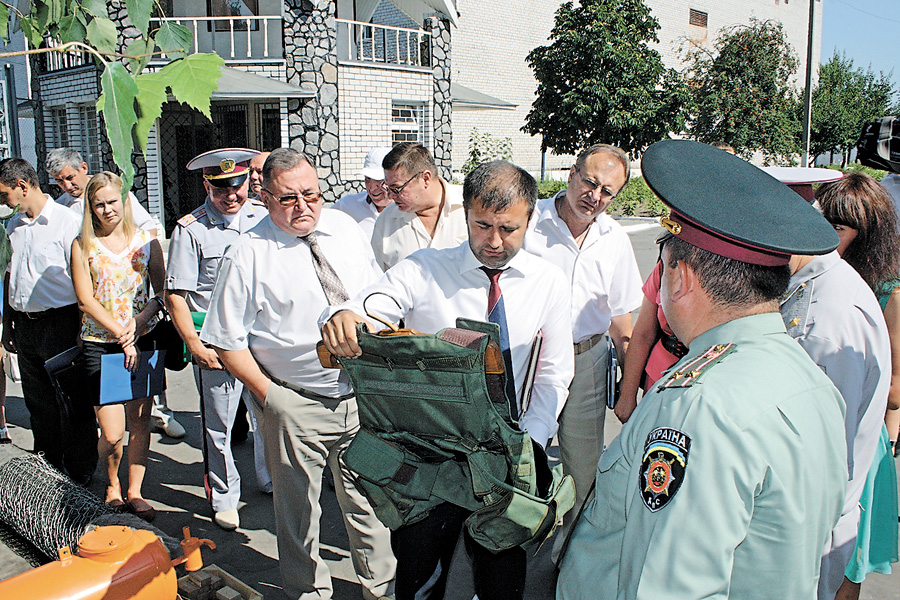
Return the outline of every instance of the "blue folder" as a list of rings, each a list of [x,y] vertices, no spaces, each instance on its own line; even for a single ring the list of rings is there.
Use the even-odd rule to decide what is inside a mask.
[[[101,369],[100,404],[104,405],[157,395],[165,391],[165,370],[164,366],[165,350],[141,351],[137,369],[132,373],[125,368],[125,354],[109,354],[101,357]]]

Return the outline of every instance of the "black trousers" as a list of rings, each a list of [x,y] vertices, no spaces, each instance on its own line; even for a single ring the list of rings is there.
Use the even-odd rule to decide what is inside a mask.
[[[67,473],[77,482],[85,482],[93,473],[98,463],[96,416],[85,384],[71,386],[70,393],[63,397],[57,395],[44,365],[46,360],[76,345],[81,325],[81,314],[76,305],[72,304],[33,315],[17,312],[13,314],[13,338],[17,351],[25,403],[30,415],[35,451],[44,453],[45,459],[56,468]]]
[[[395,590],[397,600],[441,600],[444,596],[451,560],[461,531],[470,512],[450,503],[445,503],[432,510],[428,517],[416,523],[402,527],[391,533],[391,544],[397,563]],[[494,554],[471,539],[466,531],[464,538],[466,552],[472,562],[475,592],[480,600],[519,600],[523,598],[526,573],[526,552],[519,547]]]

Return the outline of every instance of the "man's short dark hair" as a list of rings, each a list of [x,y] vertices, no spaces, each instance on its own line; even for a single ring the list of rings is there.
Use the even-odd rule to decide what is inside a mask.
[[[438,177],[437,167],[431,154],[422,144],[406,142],[398,144],[385,156],[382,162],[382,168],[386,170],[400,169],[409,175],[425,171],[429,171],[433,176]]]
[[[534,178],[525,170],[509,162],[500,160],[484,163],[477,167],[466,176],[463,187],[464,208],[467,215],[472,202],[477,202],[484,208],[493,212],[503,212],[518,202],[527,201],[529,218],[533,211],[537,199],[538,187]]]
[[[594,154],[603,153],[608,154],[618,160],[622,166],[626,177],[624,187],[630,179],[631,170],[629,157],[622,149],[608,144],[598,143],[589,147],[584,150],[577,156],[575,166],[579,171],[583,170],[584,165],[587,159]]]
[[[15,187],[18,181],[23,180],[27,182],[32,188],[40,188],[36,171],[32,165],[25,160],[20,158],[8,158],[0,161],[0,182],[9,187]]]
[[[700,284],[715,304],[727,308],[744,308],[769,302],[780,299],[787,289],[791,274],[788,266],[765,266],[747,263],[718,255],[690,244],[674,236],[667,239],[662,243],[668,250],[668,262],[664,263],[664,268],[676,268],[678,261],[683,261],[697,274]]]
[[[303,162],[305,162],[315,170],[315,163],[312,157],[305,153],[292,148],[277,148],[271,152],[265,161],[262,170],[262,178],[264,188],[270,182],[274,171],[285,171],[293,169]]]

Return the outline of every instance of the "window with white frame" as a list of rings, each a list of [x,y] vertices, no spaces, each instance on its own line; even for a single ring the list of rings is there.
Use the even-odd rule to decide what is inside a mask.
[[[421,143],[426,146],[425,107],[423,103],[396,103],[392,104],[391,126],[392,144],[394,145],[405,142]]]
[[[81,133],[77,150],[82,154],[83,159],[88,165],[90,173],[95,173],[101,170],[100,144],[98,128],[98,122],[95,105],[90,104],[83,104],[76,107],[78,118],[79,130]]]
[[[79,152],[88,166],[90,173],[101,171],[100,141],[98,126],[98,120],[95,106],[90,103],[72,105],[47,108],[45,114],[48,124],[48,133],[47,146],[48,150],[56,148],[72,148]]]
[[[49,125],[49,134],[47,142],[47,148],[52,149],[56,148],[69,147],[68,124],[67,113],[65,107],[51,107],[46,110],[46,115]]]

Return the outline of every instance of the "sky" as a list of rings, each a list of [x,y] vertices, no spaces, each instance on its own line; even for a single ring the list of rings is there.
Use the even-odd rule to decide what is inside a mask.
[[[866,68],[870,65],[875,72],[883,71],[887,73],[893,71],[893,80],[900,88],[900,0],[822,0],[817,2],[816,9],[822,9],[823,25],[821,49],[821,61],[826,62],[831,58],[835,50],[842,52],[854,60],[854,66]]]

